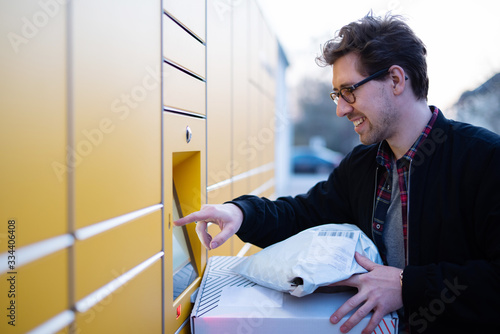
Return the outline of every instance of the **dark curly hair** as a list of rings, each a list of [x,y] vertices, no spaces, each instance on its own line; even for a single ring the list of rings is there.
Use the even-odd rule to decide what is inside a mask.
[[[427,75],[426,48],[422,42],[400,16],[387,15],[383,18],[374,16],[370,13],[364,17],[341,28],[333,39],[327,41],[322,50],[322,55],[317,57],[317,64],[324,66],[333,65],[336,60],[345,55],[352,52],[359,55],[358,73],[368,76],[382,69],[395,65],[401,66],[411,80],[412,89],[417,99],[427,99],[429,80]]]

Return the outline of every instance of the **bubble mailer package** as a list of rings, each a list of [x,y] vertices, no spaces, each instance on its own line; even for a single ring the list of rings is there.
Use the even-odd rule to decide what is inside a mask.
[[[357,252],[378,264],[382,264],[377,248],[371,240],[356,226],[349,224],[325,224],[305,230],[285,240],[270,246],[247,258],[233,268],[234,271],[260,285],[279,291],[288,292],[292,295],[299,297],[310,294],[320,287],[329,285],[348,278],[354,274],[368,272],[355,261],[354,254]]]

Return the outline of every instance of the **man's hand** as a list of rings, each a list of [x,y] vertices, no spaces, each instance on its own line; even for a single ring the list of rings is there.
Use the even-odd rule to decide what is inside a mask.
[[[236,205],[229,203],[225,204],[213,205],[203,205],[201,210],[188,215],[174,222],[174,225],[181,226],[193,222],[197,222],[196,231],[200,240],[205,247],[210,250],[218,247],[238,231],[243,221],[243,213]],[[207,231],[207,224],[210,223],[217,224],[222,231],[213,238]]]
[[[400,279],[400,275],[401,269],[380,265],[373,262],[367,258],[356,252],[355,257],[356,261],[369,272],[362,274],[356,274],[345,280],[331,285],[336,286],[347,286],[356,287],[358,290],[357,294],[352,297],[343,304],[337,311],[333,313],[330,319],[332,323],[337,324],[344,316],[357,307],[360,306],[358,310],[343,324],[340,329],[342,333],[346,333],[361,321],[372,309],[374,312],[368,324],[361,333],[366,334],[372,333],[385,315],[390,312],[397,310],[403,306]]]

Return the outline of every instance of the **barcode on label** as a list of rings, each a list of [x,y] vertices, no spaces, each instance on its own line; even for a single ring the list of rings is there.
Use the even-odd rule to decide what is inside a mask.
[[[351,231],[319,231],[318,234],[318,236],[325,236],[340,237],[344,237],[352,239],[356,238],[355,237],[356,233]]]

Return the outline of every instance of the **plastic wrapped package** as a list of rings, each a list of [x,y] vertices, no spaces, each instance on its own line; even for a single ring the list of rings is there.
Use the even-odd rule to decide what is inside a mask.
[[[355,251],[375,262],[382,265],[381,258],[375,245],[357,226],[350,224],[326,224],[307,229],[285,240],[265,248],[259,252],[246,258],[233,269],[237,273],[260,285],[279,291],[288,292],[292,295],[299,297],[313,293],[317,288],[326,286],[348,278],[354,274],[368,272],[356,262],[354,256]]]

